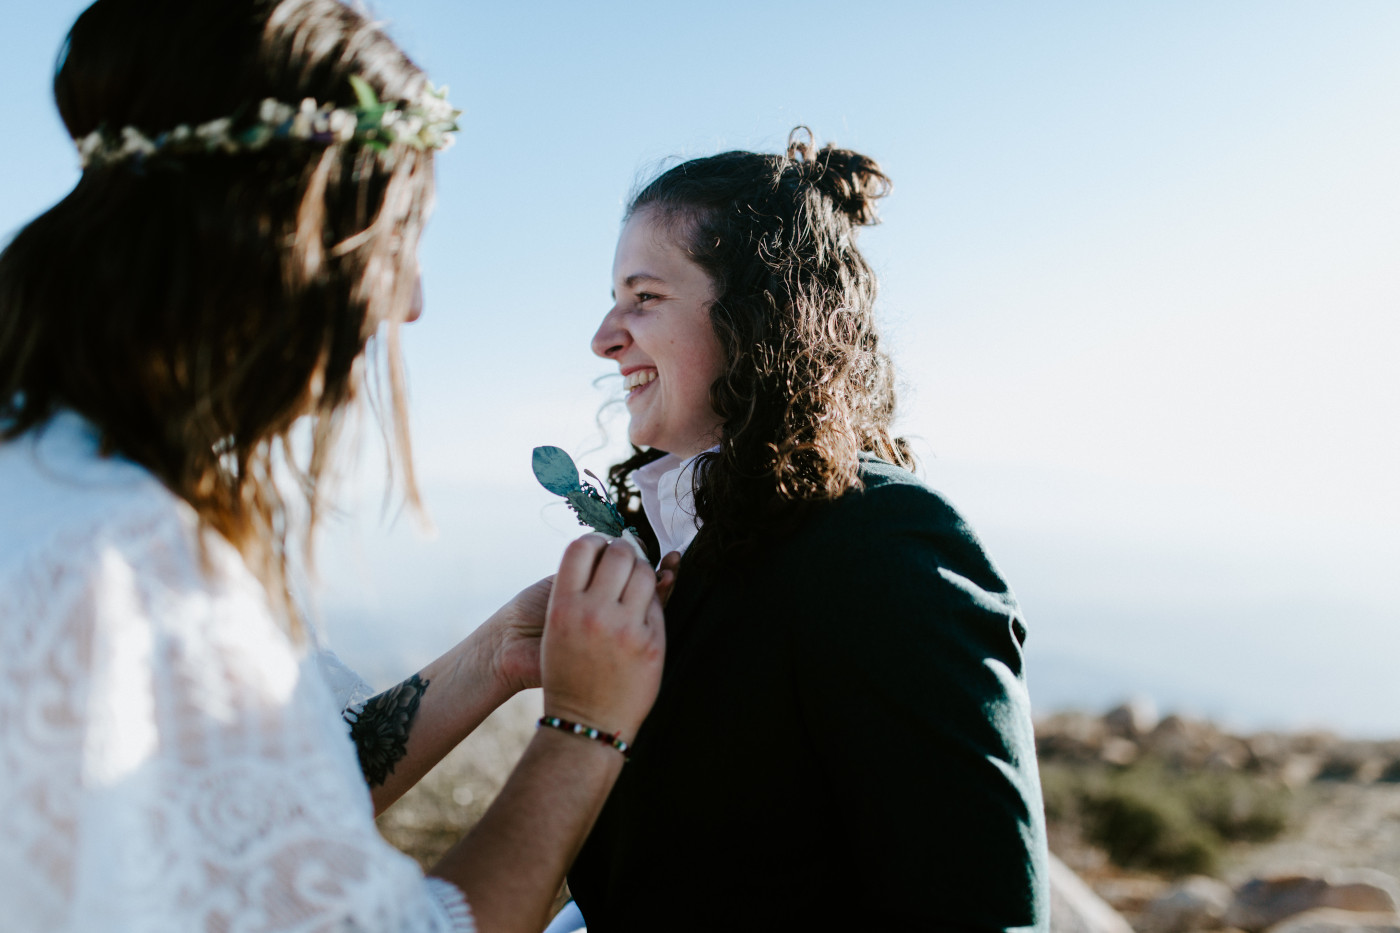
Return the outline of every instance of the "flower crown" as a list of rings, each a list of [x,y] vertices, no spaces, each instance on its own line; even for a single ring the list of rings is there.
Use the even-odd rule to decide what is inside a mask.
[[[234,117],[225,117],[194,126],[184,124],[150,138],[131,125],[114,134],[100,128],[75,141],[83,169],[162,155],[257,152],[278,140],[294,140],[328,145],[355,142],[380,151],[397,142],[419,150],[441,150],[451,146],[460,113],[446,99],[447,88],[436,89],[430,83],[416,102],[379,101],[374,89],[358,75],[349,77],[357,99],[357,106],[347,109],[305,98],[298,107],[270,98],[260,102],[256,122],[234,132]]]

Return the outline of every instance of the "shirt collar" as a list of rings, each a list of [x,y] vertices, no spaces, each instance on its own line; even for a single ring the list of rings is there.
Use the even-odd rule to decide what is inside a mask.
[[[633,471],[631,476],[640,494],[644,512],[657,538],[662,556],[671,551],[684,552],[698,533],[700,522],[694,507],[694,470],[700,454],[684,459],[672,454],[666,455]],[[716,447],[704,453],[717,451]]]

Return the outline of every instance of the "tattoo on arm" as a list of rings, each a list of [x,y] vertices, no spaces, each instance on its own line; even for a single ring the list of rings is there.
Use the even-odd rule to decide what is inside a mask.
[[[350,725],[351,737],[355,744],[362,772],[371,787],[383,785],[397,763],[405,756],[408,736],[422,696],[430,682],[416,675],[368,700],[360,711],[346,710],[343,716]]]

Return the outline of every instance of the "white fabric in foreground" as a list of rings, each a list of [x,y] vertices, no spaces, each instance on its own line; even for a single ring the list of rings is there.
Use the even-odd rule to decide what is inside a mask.
[[[357,673],[349,667],[330,649],[321,644],[317,643],[312,646],[318,670],[330,689],[337,708],[343,711],[354,708],[358,710],[374,695],[373,688]]]
[[[264,933],[339,931],[439,933],[474,929],[460,892],[445,881],[424,878],[415,863],[385,843],[375,829],[369,795],[335,703],[313,660],[302,656],[269,614],[264,591],[229,544],[212,534],[199,541],[192,511],[139,467],[99,456],[92,430],[75,415],[60,415],[43,430],[0,445],[0,800],[0,930]]]

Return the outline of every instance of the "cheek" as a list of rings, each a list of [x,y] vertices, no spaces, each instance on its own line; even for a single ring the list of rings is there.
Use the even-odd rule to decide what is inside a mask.
[[[726,364],[723,351],[713,333],[707,333],[707,340],[704,345],[705,349],[699,368],[704,375],[704,383],[706,390],[719,379],[725,370]]]
[[[713,353],[707,348],[706,352],[698,354],[691,359],[686,382],[686,406],[691,418],[697,421],[712,422],[716,416],[711,399],[711,388],[721,375],[723,366],[723,361],[716,346]]]

